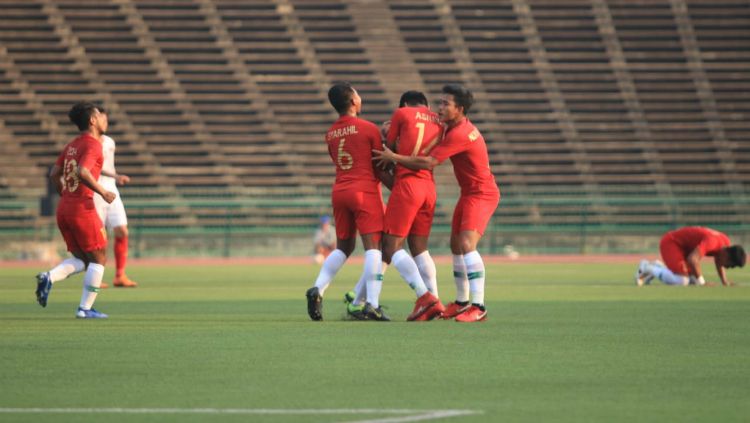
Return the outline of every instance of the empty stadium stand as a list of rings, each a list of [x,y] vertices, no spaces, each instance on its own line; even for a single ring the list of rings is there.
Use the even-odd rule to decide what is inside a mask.
[[[470,115],[488,141],[492,166],[504,195],[495,223],[511,229],[575,225],[666,226],[678,224],[727,224],[747,231],[750,182],[750,4],[745,0],[183,0],[0,0],[0,232],[45,231],[51,219],[39,215],[39,199],[47,193],[45,176],[59,149],[77,133],[65,114],[72,103],[85,98],[101,102],[109,112],[112,136],[118,141],[117,169],[134,177],[132,185],[122,188],[133,224],[155,230],[238,227],[312,228],[318,215],[326,212],[333,171],[322,135],[336,116],[326,100],[332,81],[351,80],[364,99],[363,117],[379,123],[389,118],[402,90],[423,89],[435,104],[444,83],[462,83],[475,92],[476,104]],[[447,225],[457,190],[448,164],[436,172],[441,197],[437,224]]]

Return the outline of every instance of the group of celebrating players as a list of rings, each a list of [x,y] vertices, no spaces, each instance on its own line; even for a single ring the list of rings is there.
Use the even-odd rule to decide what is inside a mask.
[[[481,134],[466,116],[474,102],[472,92],[460,85],[443,86],[438,113],[432,111],[424,94],[418,91],[407,91],[401,97],[399,107],[381,129],[373,123],[358,117],[362,109],[362,99],[350,83],[336,83],[328,92],[329,101],[340,117],[325,134],[329,152],[337,170],[332,192],[332,203],[338,247],[324,261],[314,285],[306,292],[308,313],[312,320],[323,320],[322,304],[325,291],[354,249],[358,231],[365,249],[363,272],[353,291],[346,295],[348,316],[358,320],[390,321],[379,304],[385,266],[393,265],[418,298],[406,321],[424,321],[440,318],[466,322],[484,321],[487,316],[484,300],[485,266],[476,247],[500,201],[500,192],[490,169],[487,147]],[[433,220],[437,196],[432,169],[450,157],[455,176],[460,188],[460,195],[453,213],[450,242],[456,291],[456,300],[445,306],[439,299],[435,264],[428,250],[428,240]],[[392,190],[386,208],[382,200],[381,183]],[[406,239],[411,255],[402,247]],[[393,173],[386,170],[394,165]]]
[[[362,99],[350,83],[333,84],[328,93],[329,102],[340,115],[325,135],[336,173],[331,195],[337,242],[336,247],[325,260],[313,285],[306,293],[308,314],[312,320],[323,320],[323,298],[325,291],[354,249],[358,232],[365,247],[363,272],[354,289],[345,295],[348,316],[357,320],[389,321],[379,302],[385,268],[391,264],[416,294],[416,302],[406,321],[426,321],[440,318],[466,322],[484,321],[488,316],[484,303],[485,267],[477,246],[500,201],[500,192],[489,165],[488,151],[484,138],[467,117],[473,103],[472,93],[460,84],[443,86],[438,113],[432,111],[424,94],[418,91],[407,91],[401,97],[399,107],[382,127],[360,118]],[[70,109],[69,118],[81,131],[80,135],[64,147],[49,175],[61,198],[57,211],[58,227],[72,255],[50,270],[37,275],[36,300],[44,308],[54,283],[85,270],[82,296],[76,316],[80,318],[107,318],[92,307],[99,291],[106,286],[102,281],[106,260],[107,228],[114,228],[117,271],[113,285],[119,287],[136,287],[124,272],[127,250],[127,218],[115,184],[126,184],[130,179],[114,170],[114,141],[107,137],[108,119],[104,109],[90,102],[78,102]],[[744,266],[747,254],[740,245],[731,246],[728,236],[709,228],[688,227],[665,234],[660,245],[663,262],[642,260],[635,275],[636,285],[642,286],[657,278],[670,285],[707,285],[699,265],[703,256],[713,256],[722,285],[731,285],[723,269]],[[427,247],[437,199],[432,169],[450,157],[460,194],[453,213],[450,240],[456,296],[454,301],[445,305],[439,300],[436,267]],[[386,208],[382,198],[381,183],[392,191]],[[410,253],[403,248],[406,240]]]

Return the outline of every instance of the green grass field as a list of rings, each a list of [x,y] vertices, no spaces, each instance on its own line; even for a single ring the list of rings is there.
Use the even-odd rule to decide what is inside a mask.
[[[630,283],[635,264],[509,264],[488,266],[487,300],[489,320],[480,324],[461,324],[451,321],[404,323],[414,297],[392,268],[386,276],[382,299],[394,321],[387,323],[342,321],[344,307],[340,299],[357,278],[361,265],[348,264],[325,295],[325,322],[308,321],[304,293],[318,272],[314,265],[131,266],[130,275],[142,283],[138,289],[102,291],[96,305],[111,316],[107,321],[79,321],[73,317],[81,293],[81,275],[54,285],[46,310],[34,302],[34,274],[41,269],[0,267],[0,422],[385,422],[420,421],[461,422],[617,421],[630,422],[698,421],[737,422],[750,420],[750,268],[730,271],[730,277],[741,285],[733,288],[672,288],[659,285],[637,288]],[[454,290],[449,265],[438,266],[443,300],[451,300]],[[449,417],[453,409],[475,413]],[[706,274],[716,281],[713,269],[706,263]]]

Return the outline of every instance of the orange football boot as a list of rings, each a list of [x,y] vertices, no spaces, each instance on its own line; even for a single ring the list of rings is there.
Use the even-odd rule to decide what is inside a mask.
[[[445,310],[445,306],[439,301],[431,307],[424,313],[420,317],[415,319],[414,321],[428,321],[440,318]]]
[[[120,287],[133,288],[139,286],[136,282],[131,280],[127,275],[124,274],[120,276],[115,278],[112,284],[116,287]]]
[[[105,289],[109,288],[109,285],[105,282],[102,281],[100,286],[99,289]]]
[[[466,311],[470,308],[470,304],[462,305],[455,302],[451,302],[442,313],[442,319],[450,319],[454,318],[458,315]]]
[[[428,291],[416,300],[414,308],[411,314],[407,317],[407,321],[414,321],[428,311],[432,307],[437,303],[439,303],[439,299]]]
[[[458,322],[477,322],[486,320],[487,311],[482,309],[475,305],[472,305],[469,309],[462,313],[456,316],[455,319]]]

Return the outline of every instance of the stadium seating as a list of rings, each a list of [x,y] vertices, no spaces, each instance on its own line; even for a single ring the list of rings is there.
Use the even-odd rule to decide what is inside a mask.
[[[364,97],[363,117],[378,122],[388,119],[403,89],[424,89],[434,103],[444,83],[461,83],[473,90],[477,102],[470,116],[487,138],[492,167],[504,194],[497,221],[512,227],[579,223],[610,225],[726,222],[746,228],[750,167],[750,7],[744,0],[392,0],[365,2],[337,0],[58,0],[4,0],[0,44],[0,231],[33,230],[48,222],[38,217],[39,198],[46,193],[46,173],[61,147],[77,133],[65,116],[70,104],[83,98],[102,102],[110,114],[111,134],[118,143],[117,168],[133,177],[133,184],[122,189],[132,221],[144,228],[220,227],[224,226],[313,228],[318,215],[328,211],[327,197],[334,173],[322,135],[336,116],[327,103],[326,92],[332,81],[350,80]],[[457,190],[448,164],[436,172],[440,196],[437,225],[447,225]],[[693,197],[711,194],[722,201],[702,204]]]

